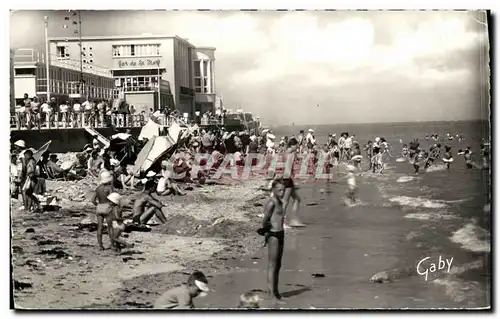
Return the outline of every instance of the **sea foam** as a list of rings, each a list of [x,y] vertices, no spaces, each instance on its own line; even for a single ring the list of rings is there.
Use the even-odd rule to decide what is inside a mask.
[[[477,252],[490,252],[490,242],[489,237],[487,231],[472,223],[469,223],[462,228],[454,232],[450,238],[451,241],[455,243],[460,244],[462,248],[470,251]]]
[[[389,199],[390,202],[396,203],[400,204],[399,205],[419,208],[417,207],[435,209],[448,207],[445,203],[438,201],[431,200],[431,199],[415,197],[401,196],[397,196]]]

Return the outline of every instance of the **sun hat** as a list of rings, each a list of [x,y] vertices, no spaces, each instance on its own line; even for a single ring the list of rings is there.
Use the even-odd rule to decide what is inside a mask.
[[[112,182],[113,178],[111,174],[107,171],[103,171],[100,176],[100,183],[103,184],[104,184]]]
[[[26,145],[24,140],[19,140],[15,142],[14,145],[15,145],[22,148],[26,148]]]
[[[157,174],[155,172],[151,171],[149,171],[146,175],[146,177],[155,177]]]
[[[121,195],[115,192],[113,192],[107,196],[107,199],[111,202],[117,205],[119,205],[121,200]]]
[[[310,128],[308,131],[312,133],[314,133],[314,130]]]
[[[115,159],[110,159],[110,163],[112,166],[116,166],[120,164],[120,161]]]

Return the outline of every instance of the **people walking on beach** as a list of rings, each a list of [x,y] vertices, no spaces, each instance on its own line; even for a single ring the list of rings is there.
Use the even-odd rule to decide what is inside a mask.
[[[207,295],[205,294],[209,292],[207,277],[200,271],[194,271],[188,278],[187,283],[168,290],[155,301],[153,307],[155,309],[194,309],[195,307],[193,301],[196,297]]]
[[[106,249],[103,247],[102,237],[104,220],[106,220],[108,231],[109,237],[112,242],[111,228],[112,230],[112,220],[110,214],[111,207],[108,196],[115,191],[112,184],[113,178],[109,172],[103,172],[100,176],[100,184],[95,190],[94,195],[91,201],[96,207],[97,223],[97,237],[98,247],[102,250]]]
[[[268,247],[268,268],[267,275],[268,293],[271,299],[277,302],[283,298],[279,292],[279,275],[283,256],[285,235],[284,228],[285,209],[283,203],[283,198],[285,191],[285,185],[281,179],[275,179],[272,183],[272,195],[264,207],[264,216],[262,222],[262,227],[258,231],[259,234],[265,236],[265,243]]]

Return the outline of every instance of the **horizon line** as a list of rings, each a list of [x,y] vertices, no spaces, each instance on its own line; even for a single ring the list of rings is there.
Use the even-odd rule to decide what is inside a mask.
[[[283,124],[275,125],[263,123],[263,126],[273,126],[277,127],[284,126],[313,126],[336,125],[355,125],[378,124],[407,124],[412,123],[410,124],[417,123],[445,123],[468,122],[473,122],[477,121],[479,122],[483,121],[488,123],[491,121],[488,119],[469,119],[465,120],[451,120],[429,121],[399,121],[389,122],[391,121],[383,122],[341,122],[325,124],[294,124],[296,125],[290,124]]]

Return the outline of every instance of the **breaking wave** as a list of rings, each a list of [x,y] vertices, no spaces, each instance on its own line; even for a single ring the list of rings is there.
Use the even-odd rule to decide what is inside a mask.
[[[455,219],[458,217],[445,213],[438,212],[434,214],[428,213],[413,213],[405,215],[404,218],[410,219],[427,220],[448,220]]]
[[[403,196],[396,196],[389,199],[389,201],[393,203],[398,203],[399,205],[412,207],[417,208],[419,207],[424,208],[428,208],[433,209],[444,208],[448,206],[445,203],[438,201],[431,200],[426,198],[413,197]]]
[[[490,237],[488,232],[480,227],[472,223],[469,223],[462,228],[454,232],[450,238],[451,241],[455,243],[460,244],[462,248],[470,251],[477,252],[490,252]]]
[[[416,179],[415,177],[411,176],[402,176],[397,179],[398,184],[399,183],[403,183],[411,181]]]

